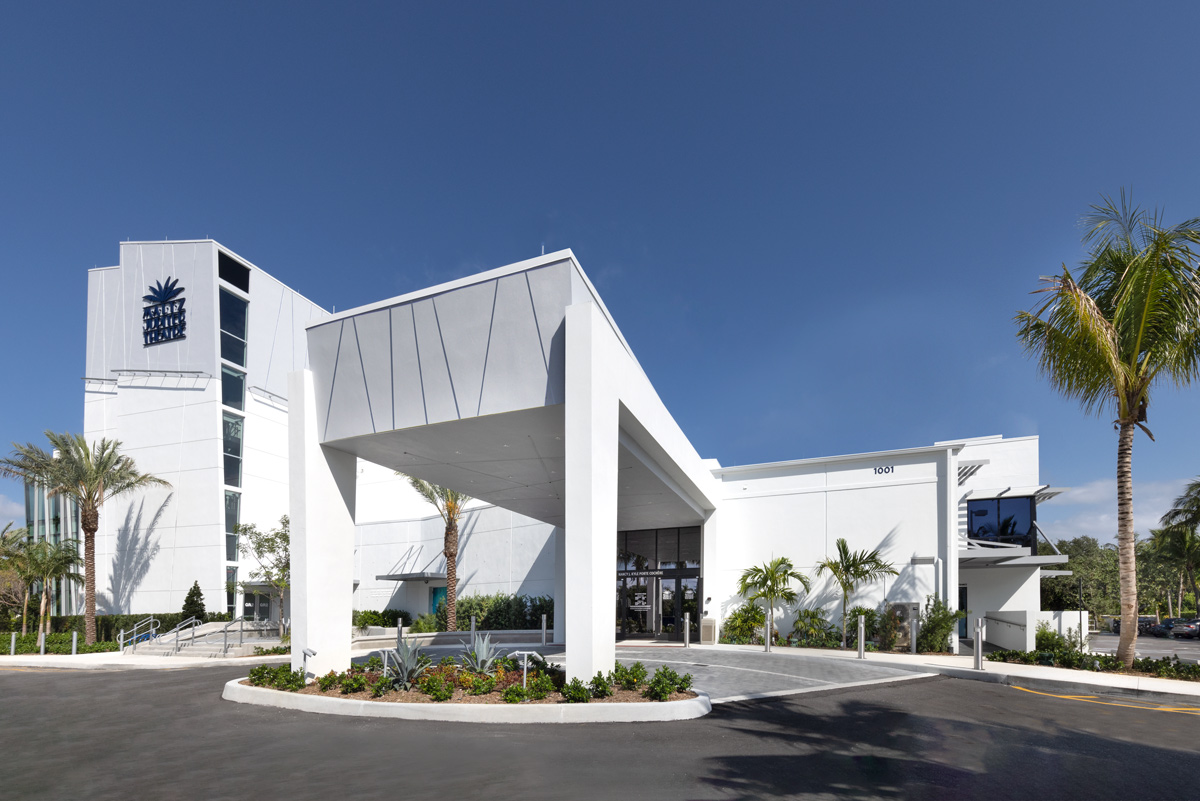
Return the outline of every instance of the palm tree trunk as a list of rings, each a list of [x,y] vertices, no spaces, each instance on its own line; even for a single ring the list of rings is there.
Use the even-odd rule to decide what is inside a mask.
[[[87,507],[80,509],[81,525],[84,534],[85,588],[85,643],[92,646],[96,641],[96,622],[95,618],[96,602],[95,567],[95,534],[98,528],[98,520],[99,514],[97,509]]]
[[[847,613],[848,593],[843,589],[842,622],[842,627],[841,648],[844,650],[847,646],[846,626],[847,620]]]
[[[28,611],[31,593],[31,585],[27,584],[25,588],[23,613],[22,616],[22,637],[27,634]]]
[[[49,590],[49,581],[43,578],[42,592],[41,601],[39,605],[39,612],[38,633],[44,632],[48,634],[48,628],[46,625],[46,613]]]
[[[1197,608],[1197,617],[1200,618],[1200,590],[1198,590],[1194,571],[1191,567],[1187,567],[1187,574],[1191,585],[1193,589],[1194,602]]]
[[[772,627],[771,612],[772,610],[771,599],[764,597],[765,617],[764,637],[765,645],[765,652],[770,652],[771,648],[771,637]]]
[[[1184,572],[1180,570],[1178,593],[1178,600],[1176,605],[1179,611],[1179,615],[1182,616],[1183,610],[1184,582]]]
[[[444,541],[444,550],[447,567],[447,594],[446,598],[447,612],[447,631],[457,631],[456,604],[456,583],[456,561],[458,550],[458,530],[457,521],[447,523]]]
[[[1117,656],[1127,668],[1132,666],[1135,656],[1138,607],[1137,603],[1136,558],[1132,504],[1132,450],[1136,423],[1123,419],[1120,423],[1117,465],[1118,545],[1120,582],[1121,628]]]

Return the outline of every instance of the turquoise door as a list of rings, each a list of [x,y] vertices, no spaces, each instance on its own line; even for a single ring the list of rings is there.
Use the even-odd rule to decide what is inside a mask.
[[[430,611],[436,613],[439,606],[446,603],[447,591],[447,587],[429,587],[430,597]]]

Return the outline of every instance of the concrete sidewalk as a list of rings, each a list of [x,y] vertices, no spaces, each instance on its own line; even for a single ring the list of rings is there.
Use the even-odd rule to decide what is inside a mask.
[[[0,671],[9,668],[83,670],[169,670],[199,667],[245,665],[247,670],[259,664],[281,664],[290,661],[289,655],[255,656],[228,658],[186,657],[145,654],[122,654],[118,652],[106,652],[74,655],[0,655]]]
[[[983,661],[983,671],[974,669],[972,656],[867,652],[865,660],[858,660],[856,650],[811,649],[810,648],[773,648],[772,653],[835,660],[842,660],[922,673],[935,673],[956,678],[1023,687],[1027,689],[1073,695],[1112,695],[1190,705],[1200,707],[1200,682],[1040,666]],[[762,652],[762,646],[719,645],[715,646],[692,646],[698,650],[733,649]]]

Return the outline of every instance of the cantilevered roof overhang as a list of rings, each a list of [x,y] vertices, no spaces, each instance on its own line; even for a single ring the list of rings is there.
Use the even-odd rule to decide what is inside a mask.
[[[624,354],[644,408],[619,405],[617,523],[619,530],[701,524],[714,507],[714,478],[665,409],[589,280],[568,250],[342,313],[307,328],[322,444],[557,526],[565,526],[566,310],[571,305],[594,304]]]

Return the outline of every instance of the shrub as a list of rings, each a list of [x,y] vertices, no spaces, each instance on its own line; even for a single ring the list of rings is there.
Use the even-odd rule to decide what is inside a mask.
[[[340,690],[343,695],[351,694],[363,691],[367,689],[367,679],[363,674],[355,672],[347,672],[340,677]]]
[[[352,620],[352,624],[355,628],[362,629],[373,626],[378,627],[386,627],[409,626],[412,622],[412,616],[405,610],[385,609],[380,611],[362,610],[354,610]]]
[[[532,596],[497,593],[492,595],[468,595],[458,597],[456,601],[456,616],[459,630],[469,630],[471,615],[476,616],[476,630],[522,630],[541,629],[541,614],[547,614],[548,624],[553,618],[553,599],[545,596]],[[445,604],[440,604],[435,612],[436,626],[435,631],[445,631],[448,622]]]
[[[520,684],[512,684],[503,691],[502,696],[503,700],[507,703],[518,703],[525,700],[526,695],[525,690]]]
[[[900,609],[891,607],[885,598],[883,605],[883,611],[877,624],[880,650],[889,651],[894,649],[898,640],[902,623],[902,614]]]
[[[763,609],[753,604],[744,604],[732,612],[724,621],[723,633],[734,641],[749,643],[756,638],[756,630],[765,627],[765,614]]]
[[[589,688],[594,698],[603,698],[612,696],[614,692],[612,684],[604,675],[602,672],[597,672],[596,676],[589,682]]]
[[[46,636],[46,654],[69,655],[71,651],[71,633],[52,633]],[[17,631],[16,642],[16,654],[39,654],[38,636],[36,632],[22,635]],[[115,642],[98,642],[90,646],[84,642],[84,636],[80,632],[77,643],[77,654],[89,653],[114,652],[119,650],[119,645]],[[11,632],[0,632],[0,654],[8,655],[11,642]]]
[[[375,681],[369,682],[368,687],[372,698],[378,698],[391,689],[393,685],[393,680],[388,676],[384,674],[379,676]]]
[[[260,665],[250,670],[248,678],[252,686],[271,687],[281,690],[290,691],[296,691],[305,688],[305,677],[303,671],[292,671],[289,665],[274,666]]]
[[[423,679],[420,685],[420,690],[436,702],[443,702],[449,700],[453,695],[454,685],[441,674],[434,673]]]
[[[430,633],[439,631],[435,615],[431,613],[427,613],[420,616],[412,622],[409,628],[410,633]]]
[[[365,668],[369,672],[380,672],[383,668],[383,664],[382,660],[379,656],[373,655],[368,658]]]
[[[865,639],[870,640],[875,639],[878,633],[879,621],[879,613],[874,609],[861,606],[857,606],[850,609],[847,615],[847,636],[848,642],[857,642],[858,620],[859,615],[864,616]]]
[[[257,646],[254,647],[254,655],[258,656],[265,655],[281,655],[290,653],[290,646],[282,645],[276,647],[264,648]]]
[[[261,665],[250,669],[248,678],[251,686],[264,686],[270,683],[273,676],[273,667],[266,665]]]
[[[470,695],[476,696],[489,694],[495,690],[496,686],[496,681],[495,677],[487,675],[478,675],[473,677],[472,683],[470,687],[467,691]]]
[[[635,690],[645,681],[648,672],[643,664],[637,661],[631,666],[627,667],[618,662],[610,675],[611,682],[627,690]]]
[[[821,609],[799,609],[791,633],[802,643],[806,645],[823,646],[834,639],[832,624],[826,620]]]
[[[680,678],[676,672],[665,664],[658,668],[648,684],[644,696],[656,701],[666,701],[675,691]]]
[[[457,665],[457,663],[454,657],[447,655],[442,658],[438,663],[438,667],[453,667]]]
[[[529,679],[527,691],[528,698],[539,700],[546,698],[549,693],[554,691],[555,687],[554,683],[550,676],[540,673],[534,678]]]
[[[1048,621],[1039,621],[1035,636],[1035,649],[1039,651],[1079,651],[1080,643],[1077,629],[1072,628],[1064,635],[1052,630]]]
[[[581,681],[576,678],[565,684],[562,689],[562,693],[567,703],[587,703],[591,697],[591,693],[588,687]]]
[[[950,646],[950,637],[958,620],[965,618],[969,612],[967,610],[951,611],[944,601],[938,596],[927,596],[927,604],[921,613],[917,641],[917,652],[921,653],[949,651]]]
[[[331,670],[330,672],[318,678],[317,679],[318,688],[323,692],[328,691],[339,685],[342,676]]]

